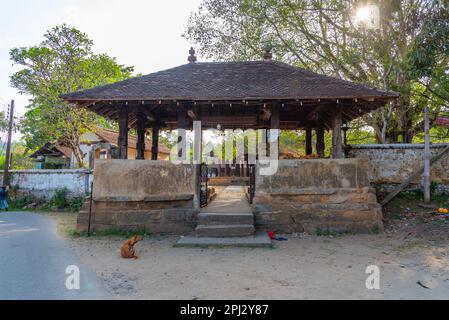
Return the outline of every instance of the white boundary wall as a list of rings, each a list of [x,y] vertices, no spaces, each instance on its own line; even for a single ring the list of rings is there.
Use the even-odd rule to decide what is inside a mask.
[[[82,197],[89,193],[91,184],[93,177],[92,170],[64,170],[14,170],[10,171],[10,184],[11,188],[17,188],[19,194],[26,194],[34,199],[44,200],[48,200],[52,198],[56,190],[64,188],[67,188],[68,192],[68,197]],[[3,177],[3,171],[0,171],[0,180],[2,183]]]

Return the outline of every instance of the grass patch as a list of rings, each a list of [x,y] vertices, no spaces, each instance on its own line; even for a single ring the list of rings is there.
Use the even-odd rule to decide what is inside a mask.
[[[90,237],[108,238],[130,238],[136,235],[140,235],[143,237],[147,237],[151,235],[151,234],[144,231],[123,231],[112,229],[108,230],[100,231],[92,231],[90,235]],[[87,231],[83,232],[80,232],[75,229],[73,229],[68,232],[70,236],[75,238],[88,237],[88,235]]]
[[[58,232],[61,236],[66,237],[70,236],[72,234],[76,227],[76,225],[78,214],[73,212],[68,211],[64,212],[42,211],[38,211],[37,213],[42,215],[47,216],[55,220],[57,227]]]
[[[400,194],[389,203],[384,209],[385,217],[388,220],[400,220],[407,217],[408,213],[414,215],[416,223],[427,223],[429,218],[429,213],[436,212],[436,208],[449,208],[449,194],[432,195],[430,206],[423,206],[423,200],[422,193],[418,191],[407,191]]]
[[[341,237],[354,234],[350,231],[346,230],[339,231],[335,230],[327,229],[316,228],[315,233],[316,236],[321,237]]]
[[[375,224],[372,229],[371,232],[371,233],[375,234],[379,234],[380,232],[380,226],[376,224]]]

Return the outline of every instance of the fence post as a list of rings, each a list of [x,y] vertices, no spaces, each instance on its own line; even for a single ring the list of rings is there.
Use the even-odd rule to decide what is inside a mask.
[[[429,111],[428,107],[425,107],[425,137],[424,160],[424,169],[423,178],[424,198],[424,202],[426,203],[430,203],[431,199],[430,190],[430,183],[431,185],[430,176],[430,160],[431,156],[430,149],[430,128]]]

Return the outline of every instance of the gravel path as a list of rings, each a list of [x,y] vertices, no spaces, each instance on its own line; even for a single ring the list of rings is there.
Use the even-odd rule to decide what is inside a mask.
[[[177,238],[171,237],[146,239],[136,246],[140,259],[135,261],[121,259],[119,253],[120,239],[78,239],[71,244],[85,263],[89,265],[103,278],[108,289],[117,299],[302,299],[449,299],[449,255],[447,242],[438,244],[408,237],[404,234],[399,233],[392,235],[354,235],[335,238],[310,236],[292,237],[286,242],[278,242],[275,249],[246,249],[242,248],[220,249],[176,249],[171,246]],[[365,284],[368,275],[364,273],[368,265],[377,265],[380,269],[380,290],[367,290]],[[422,287],[417,281],[429,288]]]

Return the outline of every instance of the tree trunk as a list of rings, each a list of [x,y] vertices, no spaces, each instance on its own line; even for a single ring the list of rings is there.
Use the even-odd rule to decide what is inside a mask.
[[[80,146],[78,145],[73,147],[72,150],[73,151],[79,168],[83,168],[84,166],[84,155],[81,150]]]

